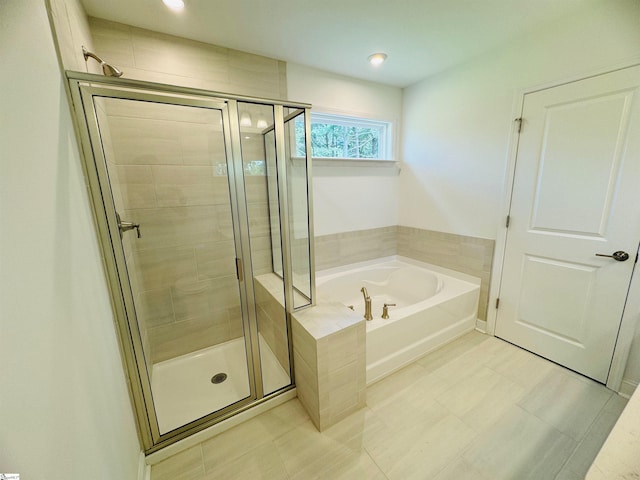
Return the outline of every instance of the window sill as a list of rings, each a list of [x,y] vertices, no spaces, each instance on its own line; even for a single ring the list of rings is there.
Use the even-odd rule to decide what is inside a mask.
[[[340,166],[347,166],[352,167],[356,166],[377,167],[387,167],[397,165],[399,165],[399,161],[394,160],[374,159],[364,159],[342,158],[312,157],[312,165],[317,166],[329,166],[333,167]],[[292,159],[297,161],[304,160],[304,157],[292,157]]]

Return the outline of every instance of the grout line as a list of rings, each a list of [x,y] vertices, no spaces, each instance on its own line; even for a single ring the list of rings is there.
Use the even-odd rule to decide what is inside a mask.
[[[206,471],[204,459],[204,455],[202,446],[202,442],[200,442],[197,446],[200,452],[200,459],[203,473],[206,473]]]
[[[376,466],[380,472],[384,477],[384,478],[388,480],[389,478],[386,474],[386,473],[383,469],[378,463],[369,451],[367,447],[363,445],[363,450],[364,452],[371,460]]]

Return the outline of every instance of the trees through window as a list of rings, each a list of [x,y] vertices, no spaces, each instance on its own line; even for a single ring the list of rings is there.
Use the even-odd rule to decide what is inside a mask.
[[[390,126],[388,122],[377,121],[354,117],[350,117],[326,114],[311,113],[311,140],[312,158],[328,158],[386,160],[391,159],[389,142]],[[296,122],[296,148],[298,156],[304,156],[305,145],[303,132],[304,126],[303,122]]]

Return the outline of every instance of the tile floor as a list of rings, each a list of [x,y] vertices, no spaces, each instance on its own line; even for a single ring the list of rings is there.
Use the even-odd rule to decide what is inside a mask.
[[[296,398],[152,467],[152,480],[276,479],[456,479],[498,479],[573,480],[582,479],[627,401],[601,385],[500,340],[476,332],[472,332],[367,388],[367,407],[320,434],[315,428]]]

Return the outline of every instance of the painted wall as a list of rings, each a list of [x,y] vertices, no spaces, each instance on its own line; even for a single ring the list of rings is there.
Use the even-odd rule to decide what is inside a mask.
[[[0,76],[0,212],[0,350],[2,357],[0,364],[0,471],[21,473],[23,479],[137,479],[140,450],[113,324],[113,318],[71,119],[43,0],[5,0],[0,3],[0,63],[7,74]]]
[[[583,11],[518,40],[473,62],[432,77],[405,89],[403,105],[403,169],[399,181],[399,224],[438,231],[495,239],[502,222],[501,213],[510,140],[519,92],[526,88],[583,76],[622,65],[640,61],[640,3],[636,0],[592,1]],[[640,379],[640,366],[629,363],[625,379],[637,383]],[[640,329],[637,329],[630,360],[640,358]],[[636,315],[640,323],[640,307]]]
[[[392,164],[316,161],[313,166],[314,222],[316,236],[390,226],[398,224],[398,167]],[[287,91],[290,100],[311,103],[314,111],[351,115],[394,122],[395,146],[394,160],[400,160],[399,150],[402,104],[402,89],[351,78],[295,64],[287,63]]]
[[[495,239],[499,220],[514,107],[518,92],[525,88],[587,74],[640,56],[640,3],[636,0],[593,1],[580,15],[574,15],[468,64],[437,75],[405,89],[403,105],[403,170],[400,176],[400,199],[399,220],[401,225],[486,238]]]

